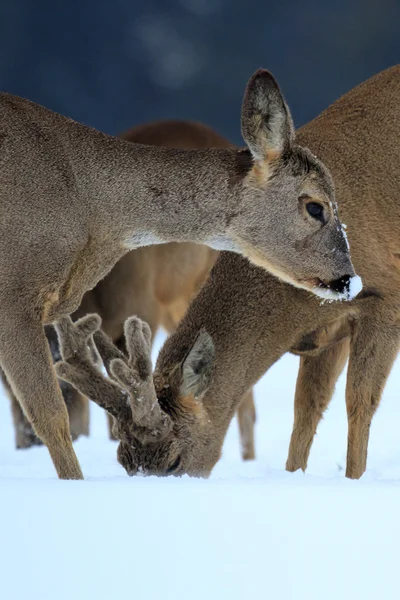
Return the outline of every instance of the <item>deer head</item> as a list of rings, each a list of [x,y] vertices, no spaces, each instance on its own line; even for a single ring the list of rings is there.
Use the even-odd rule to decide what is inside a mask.
[[[153,379],[151,359],[151,333],[148,325],[135,316],[125,322],[124,330],[127,353],[123,354],[100,328],[101,320],[97,314],[90,314],[73,323],[68,315],[55,324],[59,340],[62,360],[55,365],[57,376],[69,383],[104,409],[113,417],[113,433],[120,442],[117,453],[118,460],[130,476],[140,473],[159,476],[188,474],[207,477],[220,455],[209,451],[206,462],[196,463],[196,447],[207,445],[211,434],[209,422],[200,401],[210,384],[214,359],[214,345],[209,335],[204,331],[200,331],[183,361],[169,375],[168,384],[163,385],[164,401],[158,399]],[[165,398],[175,396],[178,387],[183,402],[168,403]],[[100,356],[109,377],[104,376],[98,367],[96,351]]]
[[[347,241],[338,216],[333,182],[327,169],[309,150],[295,143],[295,134],[291,114],[275,80],[267,70],[259,69],[248,82],[243,102],[241,121],[242,135],[248,147],[242,154],[243,160],[248,152],[252,159],[252,165],[243,180],[242,208],[232,220],[231,236],[240,252],[255,264],[265,269],[282,280],[298,287],[313,291],[318,296],[334,299],[354,297],[361,290],[361,281],[355,274],[351,263]],[[264,216],[268,217],[268,234],[267,236]]]

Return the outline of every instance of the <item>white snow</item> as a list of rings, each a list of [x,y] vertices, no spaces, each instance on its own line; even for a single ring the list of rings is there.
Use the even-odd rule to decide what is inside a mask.
[[[349,294],[349,300],[354,299],[361,291],[363,286],[361,278],[357,275],[351,277],[350,281]]]
[[[104,414],[92,405],[92,438],[77,441],[76,448],[86,478],[84,482],[59,482],[45,448],[15,452],[8,403],[4,394],[0,398],[0,599],[4,600],[119,600],[127,598],[138,600],[229,600],[242,599],[301,600],[394,599],[399,597],[398,550],[400,539],[400,441],[399,362],[395,366],[371,431],[368,471],[360,481],[347,481],[344,476],[346,441],[346,420],[343,376],[313,446],[307,475],[283,471],[291,429],[297,359],[286,355],[257,386],[257,461],[245,464],[240,459],[236,421],[229,430],[223,457],[209,480],[128,477],[116,462],[116,444],[107,440]]]

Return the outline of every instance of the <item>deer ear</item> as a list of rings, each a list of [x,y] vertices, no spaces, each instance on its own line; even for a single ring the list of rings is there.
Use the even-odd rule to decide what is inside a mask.
[[[211,337],[205,330],[201,330],[198,335],[192,347],[188,353],[182,364],[182,380],[180,392],[183,397],[192,396],[196,399],[200,399],[202,395],[206,392],[210,384],[215,360],[215,348]]]
[[[292,144],[294,137],[294,129],[291,115],[274,77],[267,70],[259,69],[252,77],[247,86],[242,107],[241,123],[242,135],[256,161],[271,160],[280,156]]]

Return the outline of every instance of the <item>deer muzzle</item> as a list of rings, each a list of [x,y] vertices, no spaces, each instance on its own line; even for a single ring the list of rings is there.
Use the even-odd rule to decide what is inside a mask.
[[[351,274],[346,274],[336,279],[327,282],[317,278],[305,282],[306,284],[316,295],[326,299],[335,300],[353,300],[362,289],[362,282],[360,277],[354,274],[354,272]]]

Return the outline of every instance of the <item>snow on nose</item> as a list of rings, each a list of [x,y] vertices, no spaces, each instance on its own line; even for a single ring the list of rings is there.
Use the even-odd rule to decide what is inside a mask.
[[[347,299],[351,300],[357,296],[361,291],[363,286],[362,283],[361,277],[357,275],[354,276],[350,278],[349,287],[349,294],[348,292],[349,298]]]

